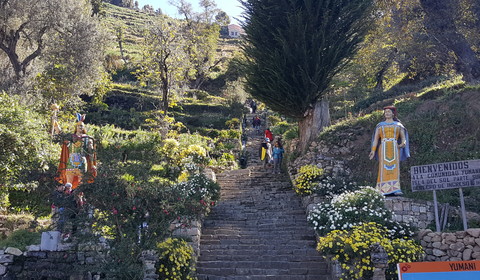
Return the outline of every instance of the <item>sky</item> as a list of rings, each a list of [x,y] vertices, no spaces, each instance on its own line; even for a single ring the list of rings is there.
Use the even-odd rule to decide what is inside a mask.
[[[218,8],[226,12],[230,18],[231,23],[238,24],[240,23],[235,18],[239,18],[243,10],[241,5],[238,0],[216,0],[217,8]],[[169,0],[137,0],[140,8],[146,5],[151,5],[155,10],[161,8],[163,13],[173,17],[178,17],[177,9],[173,5],[168,4]],[[187,2],[189,2],[193,5],[194,11],[199,12],[198,0],[191,0]]]

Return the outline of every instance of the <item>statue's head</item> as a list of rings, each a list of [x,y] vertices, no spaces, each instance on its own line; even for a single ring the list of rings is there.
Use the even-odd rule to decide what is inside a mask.
[[[383,108],[384,112],[384,115],[386,110],[390,110],[392,112],[394,117],[397,117],[397,111],[396,107],[392,106],[387,106]]]
[[[85,114],[82,115],[78,113],[76,113],[76,117],[77,121],[76,120],[75,126],[74,133],[78,133],[79,132],[83,134],[85,134],[87,133],[85,125],[83,121],[85,120]]]

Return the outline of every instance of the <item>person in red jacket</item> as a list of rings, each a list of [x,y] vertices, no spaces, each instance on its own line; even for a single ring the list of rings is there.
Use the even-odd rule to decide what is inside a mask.
[[[264,133],[264,137],[269,139],[272,144],[274,139],[272,132],[268,129],[270,128],[266,128],[266,129]]]

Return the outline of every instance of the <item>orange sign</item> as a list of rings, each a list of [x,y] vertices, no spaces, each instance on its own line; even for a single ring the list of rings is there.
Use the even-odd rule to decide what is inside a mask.
[[[480,261],[476,260],[477,261],[455,261],[431,262],[398,263],[397,266],[399,276],[399,280],[438,280],[445,279],[449,280],[480,279]]]

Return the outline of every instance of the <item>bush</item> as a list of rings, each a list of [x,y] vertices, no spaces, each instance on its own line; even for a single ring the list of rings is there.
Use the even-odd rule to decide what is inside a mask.
[[[30,191],[37,188],[40,181],[44,181],[48,180],[49,176],[45,175],[49,169],[58,158],[60,147],[53,143],[46,127],[45,122],[46,117],[33,111],[31,106],[28,107],[21,104],[20,97],[10,96],[4,92],[0,92],[0,203],[0,207],[7,207],[9,203],[8,196],[9,191],[14,189]],[[24,204],[20,200],[19,204]]]
[[[387,279],[397,279],[395,271],[397,262],[411,262],[420,260],[423,253],[423,248],[412,240],[399,238],[393,239],[389,239],[388,231],[382,225],[372,222],[356,226],[353,227],[349,230],[334,230],[324,237],[320,237],[317,248],[321,253],[332,258],[340,263],[342,268],[342,279],[372,279],[374,268],[371,258],[371,246],[376,243],[380,244],[385,250],[388,255],[388,261],[389,267],[387,271]]]
[[[286,140],[290,140],[295,139],[299,137],[299,130],[297,126],[294,127],[289,129],[284,133],[284,139]]]
[[[308,215],[307,220],[312,224],[319,235],[324,235],[334,230],[347,230],[365,223],[371,222],[375,222],[388,228],[390,236],[394,237],[413,236],[413,230],[408,226],[399,223],[393,220],[391,211],[386,208],[385,203],[385,199],[383,195],[375,189],[370,187],[364,187],[359,190],[352,192],[348,192],[335,196],[330,203],[317,204],[315,208]]]
[[[282,135],[290,129],[291,125],[290,125],[286,122],[277,122],[275,126],[271,127],[271,130],[274,135]]]
[[[159,255],[159,262],[158,274],[160,279],[169,280],[191,280],[195,279],[192,275],[192,271],[191,269],[193,257],[192,256],[194,252],[192,247],[188,245],[186,241],[179,239],[170,238],[158,244],[157,248]]]
[[[273,115],[268,115],[267,120],[268,118],[268,125],[270,126],[274,126],[281,121],[280,117]]]
[[[240,120],[237,118],[233,118],[225,122],[225,125],[230,129],[238,129],[240,126]]]
[[[307,195],[312,194],[313,190],[315,186],[321,178],[323,174],[323,169],[319,168],[315,165],[306,165],[301,167],[299,171],[299,175],[294,181],[294,189],[297,194],[303,195]]]
[[[342,177],[337,177],[327,176],[323,175],[318,184],[313,186],[313,192],[317,195],[332,199],[334,195],[340,194],[346,192],[355,190],[357,187],[355,182],[350,182]]]

